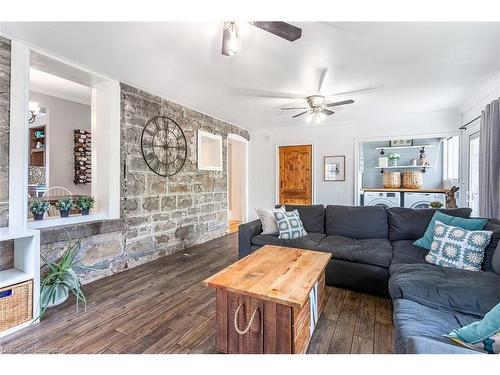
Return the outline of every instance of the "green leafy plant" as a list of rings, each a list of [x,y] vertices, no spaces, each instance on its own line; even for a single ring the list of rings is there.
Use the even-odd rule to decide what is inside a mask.
[[[36,199],[31,202],[30,206],[30,210],[33,214],[38,215],[42,215],[49,210],[50,204],[49,202],[38,199]]]
[[[434,201],[430,203],[430,207],[436,209],[438,209],[444,206],[443,205],[441,202],[438,201]]]
[[[75,207],[75,205],[72,199],[73,198],[60,198],[57,203],[56,201],[55,207],[59,210],[67,211]]]
[[[59,261],[55,262],[50,261],[41,253],[41,258],[45,264],[42,267],[47,267],[48,271],[44,276],[41,285],[40,317],[47,311],[47,309],[55,304],[57,295],[61,288],[67,290],[76,296],[76,307],[78,313],[78,303],[83,301],[86,310],[86,298],[83,292],[80,280],[75,270],[89,270],[90,268],[82,265],[76,259],[78,253],[81,247],[81,238],[75,242],[69,241],[64,253]]]
[[[398,160],[400,159],[400,155],[396,153],[392,153],[388,155],[388,159],[391,160]]]
[[[82,210],[87,210],[93,208],[95,203],[95,199],[93,197],[89,196],[81,196],[83,197],[79,197],[76,203],[77,207],[81,209]]]

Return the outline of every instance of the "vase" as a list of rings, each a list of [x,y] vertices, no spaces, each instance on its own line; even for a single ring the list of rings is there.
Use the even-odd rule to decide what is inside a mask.
[[[86,209],[81,209],[81,214],[84,215],[89,215],[90,211],[90,209],[88,208]]]
[[[389,162],[389,166],[397,166],[397,159],[390,159]]]
[[[48,290],[49,289],[42,289],[40,297],[41,301],[40,302],[43,307],[51,307],[59,305],[66,301],[68,298],[69,293],[67,287],[61,285],[57,285],[55,295],[53,301],[51,298],[49,301]]]
[[[33,216],[34,216],[34,220],[43,220],[44,214],[45,213],[34,213]]]
[[[59,210],[60,214],[60,217],[68,217],[69,215],[69,209],[65,210]]]

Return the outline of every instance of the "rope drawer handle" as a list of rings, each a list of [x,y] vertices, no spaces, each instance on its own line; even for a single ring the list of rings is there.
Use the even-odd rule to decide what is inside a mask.
[[[258,311],[258,307],[254,310],[248,323],[245,329],[241,330],[239,329],[237,319],[238,321],[238,316],[240,308],[243,306],[243,303],[240,303],[235,313],[234,318],[234,327],[238,334],[243,335],[247,333],[250,329],[257,313]]]

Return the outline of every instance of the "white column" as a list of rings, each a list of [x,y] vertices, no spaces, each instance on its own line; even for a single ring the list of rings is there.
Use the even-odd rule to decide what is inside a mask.
[[[28,162],[28,146],[27,148],[29,133],[28,127],[29,113],[29,83],[30,51],[29,47],[18,42],[12,41],[11,46],[11,74],[10,121],[9,184],[9,227],[18,229],[27,227],[27,200]]]

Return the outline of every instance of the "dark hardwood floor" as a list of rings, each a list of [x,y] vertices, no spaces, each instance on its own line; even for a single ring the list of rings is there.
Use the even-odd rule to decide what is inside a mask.
[[[237,233],[189,249],[186,254],[177,253],[92,283],[83,287],[88,299],[87,310],[76,313],[73,298],[49,312],[40,323],[0,339],[0,352],[9,353],[215,353],[215,291],[204,286],[202,280],[237,260]],[[309,347],[308,353],[393,353],[392,305],[390,300],[341,289],[327,287],[328,300]]]

